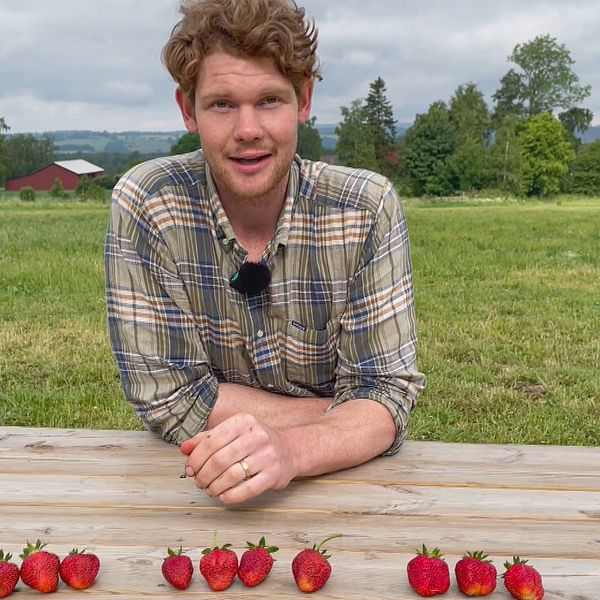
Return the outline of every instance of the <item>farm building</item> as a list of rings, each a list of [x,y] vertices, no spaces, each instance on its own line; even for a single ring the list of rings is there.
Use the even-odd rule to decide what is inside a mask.
[[[6,181],[5,191],[18,191],[25,187],[31,187],[35,190],[44,191],[52,188],[56,179],[61,180],[64,190],[75,190],[80,179],[84,176],[95,178],[104,175],[103,168],[82,159],[76,159],[72,160],[57,161],[52,164],[29,175],[14,178]]]

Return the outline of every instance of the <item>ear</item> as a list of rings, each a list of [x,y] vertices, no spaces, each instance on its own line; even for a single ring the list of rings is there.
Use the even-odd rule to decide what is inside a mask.
[[[309,119],[311,111],[314,88],[314,79],[311,79],[303,85],[303,86],[298,97],[298,120],[299,124],[303,124]]]
[[[176,100],[182,115],[184,124],[188,132],[193,133],[197,132],[198,128],[195,115],[194,106],[192,102],[182,89],[182,88],[178,86],[175,94]]]

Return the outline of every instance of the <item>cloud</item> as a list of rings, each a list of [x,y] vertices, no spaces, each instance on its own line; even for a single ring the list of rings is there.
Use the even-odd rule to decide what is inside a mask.
[[[547,33],[566,45],[576,62],[575,70],[583,84],[592,84],[592,95],[584,105],[595,112],[595,122],[600,122],[600,72],[596,66],[600,57],[600,15],[596,0],[531,0],[525,4],[522,0],[457,0],[451,3],[444,0],[298,0],[316,20],[320,33],[319,53],[325,80],[317,85],[314,108],[319,124],[340,120],[340,106],[348,106],[353,99],[366,96],[371,82],[381,75],[399,121],[411,121],[437,99],[448,100],[458,85],[471,81],[477,84],[489,101],[503,74],[511,67],[506,59],[516,44]],[[93,4],[68,0],[1,0],[0,19],[5,33],[0,49],[0,113],[15,132],[78,128],[107,130],[132,129],[182,129],[181,118],[173,100],[174,84],[160,60],[160,51],[178,18],[178,0],[95,0]]]

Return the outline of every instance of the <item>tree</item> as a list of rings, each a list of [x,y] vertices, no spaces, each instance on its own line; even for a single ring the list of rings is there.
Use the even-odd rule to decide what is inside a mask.
[[[448,165],[448,161],[456,147],[456,132],[455,125],[451,122],[448,109],[445,103],[440,100],[430,105],[427,113],[417,115],[414,124],[406,133],[404,140],[404,157],[406,172],[414,193],[418,195],[428,194],[437,195],[451,194],[454,190]]]
[[[339,162],[343,165],[377,171],[378,167],[372,130],[366,121],[366,114],[362,99],[352,101],[350,107],[341,106],[342,119],[335,131],[337,135],[336,152]]]
[[[495,177],[498,188],[509,194],[520,196],[523,192],[522,169],[522,156],[520,140],[520,136],[525,126],[525,120],[517,115],[507,115],[496,129],[494,143],[490,155],[491,178]]]
[[[4,134],[10,129],[6,123],[3,117],[0,117],[0,186],[4,185],[9,169],[9,161],[5,143],[6,137]]]
[[[60,198],[66,196],[62,180],[56,177],[54,183],[50,191],[50,197]]]
[[[581,140],[578,136],[584,134],[591,124],[593,117],[593,113],[588,109],[576,107],[573,107],[560,113],[558,117],[563,126],[570,136],[575,147],[579,147]]]
[[[171,146],[170,151],[170,155],[182,154],[195,151],[201,148],[201,144],[200,139],[198,133],[192,133],[188,132],[179,138],[177,142]]]
[[[526,114],[525,103],[526,88],[522,78],[514,69],[510,69],[500,80],[500,88],[491,96],[495,102],[494,112],[492,116],[492,120],[496,127],[508,116],[513,116],[522,117]]]
[[[32,173],[54,162],[55,158],[55,146],[53,138],[48,134],[44,134],[40,140],[31,134],[18,134],[10,137],[5,140],[5,145],[8,158],[8,178],[18,177]]]
[[[84,200],[100,200],[104,199],[104,188],[98,184],[95,180],[87,176],[82,176],[79,180],[77,187],[74,194]]]
[[[464,191],[483,188],[487,185],[489,176],[487,160],[488,148],[487,148],[490,129],[490,114],[482,92],[477,87],[473,82],[458,87],[450,101],[449,112],[449,119],[455,126],[456,147],[448,162],[449,169],[454,181],[454,187]]]
[[[370,89],[364,105],[365,117],[366,122],[371,128],[376,157],[379,164],[379,170],[388,176],[393,167],[388,158],[390,154],[395,149],[397,135],[396,122],[393,115],[393,108],[386,96],[386,89],[384,80],[380,76],[370,84]]]
[[[314,116],[298,127],[298,137],[297,152],[301,157],[313,160],[319,160],[323,152],[322,144],[322,140],[319,132],[315,126],[316,121],[316,117]]]
[[[454,151],[447,161],[448,175],[451,179],[454,190],[466,191],[483,189],[488,186],[490,176],[489,172],[488,157],[487,149],[481,141],[473,138],[466,138]]]
[[[483,93],[479,90],[475,84],[470,82],[470,83],[459,85],[450,101],[449,110],[449,117],[456,127],[457,141],[459,144],[468,139],[480,141],[485,144],[491,127],[489,110],[485,101]]]
[[[575,153],[566,137],[566,133],[561,123],[549,113],[542,113],[529,119],[521,136],[521,145],[523,160],[523,180],[524,190],[527,195],[544,197],[559,192],[562,179],[568,174],[569,164],[575,157]]]
[[[546,112],[552,113],[559,108],[570,109],[591,94],[591,86],[582,86],[572,68],[575,62],[571,57],[570,52],[563,44],[558,44],[556,39],[547,34],[523,44],[517,44],[508,59],[519,67],[520,71],[512,69],[502,78],[500,89],[492,96],[496,102],[496,117],[500,119],[506,114],[520,114],[522,110],[529,117]]]
[[[593,196],[600,195],[600,140],[596,140],[582,149],[576,157],[572,166],[571,179],[571,192]]]

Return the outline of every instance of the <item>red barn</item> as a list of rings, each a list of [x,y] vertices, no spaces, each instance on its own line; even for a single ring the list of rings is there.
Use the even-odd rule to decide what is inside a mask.
[[[64,190],[75,190],[81,178],[85,176],[92,178],[101,177],[104,173],[103,168],[81,159],[58,161],[29,175],[6,180],[5,191],[18,191],[22,188],[27,187],[31,187],[35,190],[43,191],[50,190],[53,186],[56,179],[61,180]]]

